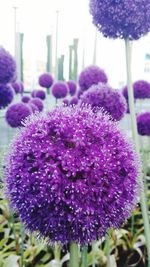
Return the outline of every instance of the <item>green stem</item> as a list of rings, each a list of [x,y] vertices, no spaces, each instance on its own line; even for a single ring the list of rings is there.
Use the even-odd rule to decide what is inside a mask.
[[[60,253],[61,255],[61,251],[60,246],[57,242],[55,245],[54,256],[55,254],[55,261],[56,259],[59,263],[61,257]]]
[[[106,234],[106,248],[107,262],[107,267],[111,267],[110,256],[110,241],[109,236],[110,235]]]
[[[82,262],[81,267],[87,267],[87,257],[88,247],[86,246],[85,245],[82,249]]]
[[[96,266],[95,261],[95,240],[92,244],[92,267],[95,267]]]
[[[21,233],[21,267],[24,267],[24,228],[22,224],[21,226],[21,231],[20,229]]]
[[[135,144],[135,148],[138,155],[140,155],[139,143],[138,136],[136,119],[135,110],[134,100],[134,96],[132,84],[131,69],[131,54],[130,43],[129,39],[126,39],[125,41],[126,53],[126,59],[127,77],[128,95],[129,101],[129,105],[131,118],[132,126],[132,133]],[[149,220],[148,216],[147,209],[145,194],[144,190],[141,190],[141,207],[144,225],[145,235],[147,245],[148,263],[148,267],[150,267],[150,231]],[[144,188],[142,175],[139,178],[140,182],[143,187]]]
[[[70,266],[68,267],[79,267],[79,263],[78,250],[78,245],[76,243],[72,243],[70,246]]]

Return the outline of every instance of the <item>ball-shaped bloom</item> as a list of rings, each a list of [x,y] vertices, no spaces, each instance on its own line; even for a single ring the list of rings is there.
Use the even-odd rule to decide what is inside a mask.
[[[6,84],[10,82],[14,81],[14,80],[16,77],[16,64],[15,60],[8,51],[7,51],[2,47],[0,47],[0,83]]]
[[[44,100],[46,97],[46,95],[44,91],[42,90],[36,90],[34,96],[34,97],[41,98],[39,99]]]
[[[22,123],[26,118],[27,117],[32,114],[32,112],[31,108],[27,105],[23,103],[15,103],[8,107],[8,109],[7,109],[5,117],[7,122],[11,127],[16,128],[22,126],[23,126]]]
[[[50,88],[52,85],[54,81],[54,80],[51,74],[47,73],[43,73],[43,74],[39,76],[39,84],[41,87]]]
[[[69,105],[77,105],[78,103],[78,98],[76,97],[74,97],[70,100]]]
[[[21,100],[23,103],[28,103],[29,102],[31,98],[28,96],[23,96]]]
[[[29,105],[31,103],[37,106],[38,110],[41,111],[45,108],[44,107],[42,100],[38,98],[33,98],[35,99],[32,99],[29,101]]]
[[[31,107],[32,113],[34,113],[39,112],[39,108],[34,104],[30,102],[29,105],[30,109]]]
[[[81,88],[80,88],[77,92],[77,96],[79,100],[81,96],[84,92]]]
[[[107,83],[108,79],[107,76],[104,71],[97,66],[92,66],[94,65],[86,67],[86,68],[81,72],[79,76],[79,80],[78,80],[81,90],[86,90],[92,86],[94,84],[98,84],[99,82],[103,83]]]
[[[101,33],[106,37],[113,38],[124,38],[124,39],[128,38],[132,40],[136,40],[146,34],[150,31],[150,0],[112,0],[111,1],[105,0],[90,0],[90,12],[93,18],[93,22]]]
[[[37,93],[37,89],[35,89],[31,92],[31,95],[34,99],[35,96],[36,91]]]
[[[138,131],[139,135],[146,136],[150,136],[150,112],[144,112],[146,113],[142,113],[137,116],[137,123]]]
[[[97,85],[93,85],[88,91],[84,92],[80,99],[80,105],[85,104],[90,104],[95,110],[98,108],[103,108],[110,116],[111,114],[112,119],[117,121],[121,120],[124,116],[127,110],[127,106],[125,98],[123,97],[121,93],[117,90],[112,89],[110,86],[100,83]]]
[[[7,107],[13,100],[14,96],[14,92],[12,88],[8,85],[2,84],[0,84],[0,109]]]
[[[67,83],[69,88],[69,92],[71,96],[74,96],[76,92],[77,88],[77,85],[75,81],[71,80],[70,79]]]
[[[139,81],[134,82],[133,86],[134,90],[134,97],[137,99],[143,99],[150,98],[150,83],[146,81],[142,80],[137,80]]]
[[[69,90],[68,87],[67,83],[66,83],[62,81],[57,81],[59,82],[54,83],[52,87],[52,92],[53,96],[57,99],[63,98],[67,96]]]
[[[139,186],[137,181],[138,171],[138,161],[132,146],[126,139],[115,123],[111,121],[108,116],[100,112],[94,113],[90,107],[82,109],[78,107],[65,107],[61,106],[46,114],[40,113],[29,118],[24,125],[13,142],[7,159],[5,179],[7,191],[12,205],[19,213],[22,221],[30,231],[37,231],[42,236],[47,238],[52,242],[59,241],[63,244],[74,242],[83,244],[87,244],[105,235],[107,230],[111,227],[118,228],[129,216],[136,204]]]
[[[13,82],[15,83],[11,83],[11,85],[13,88],[16,94],[22,93],[21,92],[21,86],[19,82]]]

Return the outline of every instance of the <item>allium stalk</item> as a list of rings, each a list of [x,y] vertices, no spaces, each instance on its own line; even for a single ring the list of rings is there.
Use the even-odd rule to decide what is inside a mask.
[[[134,98],[133,90],[132,85],[131,66],[131,52],[130,43],[129,39],[125,39],[126,57],[126,61],[127,79],[128,89],[129,105],[131,117],[132,133],[135,143],[135,147],[137,154],[140,154],[139,145],[138,135],[136,119],[135,111]],[[148,267],[150,267],[150,228],[148,215],[147,211],[146,198],[144,190],[141,190],[141,207],[144,225],[145,235],[147,245],[148,263]],[[141,185],[143,185],[143,189],[144,187],[143,180],[142,176],[139,177]]]
[[[108,234],[106,234],[106,249],[107,263],[107,267],[111,267],[110,256],[110,239]]]
[[[68,267],[79,267],[79,263],[78,250],[78,245],[76,243],[72,243],[70,246],[70,266]]]
[[[88,247],[86,246],[85,245],[82,249],[81,255],[82,261],[81,267],[87,267],[87,259]]]

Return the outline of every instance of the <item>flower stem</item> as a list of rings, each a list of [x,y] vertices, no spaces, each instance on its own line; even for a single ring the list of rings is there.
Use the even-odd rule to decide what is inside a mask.
[[[132,126],[132,133],[135,144],[135,148],[138,155],[140,155],[139,143],[138,136],[136,119],[135,110],[134,100],[134,96],[132,84],[131,69],[131,51],[129,38],[125,40],[126,54],[126,61],[127,79],[128,92],[129,104],[130,111]],[[148,215],[147,210],[146,199],[144,190],[141,190],[141,207],[144,225],[145,235],[147,247],[148,261],[148,267],[150,267],[150,228]],[[139,178],[140,182],[143,187],[144,188],[142,175]]]
[[[82,249],[82,262],[81,267],[87,267],[87,257],[88,247],[86,246],[85,245]]]
[[[110,256],[110,241],[109,236],[110,235],[106,234],[106,248],[107,262],[107,267],[111,267]]]
[[[60,259],[61,255],[60,256],[61,252],[60,246],[57,242],[55,245],[54,255],[55,253],[55,261],[56,259],[59,263]]]
[[[95,240],[92,244],[92,267],[95,267],[96,266],[95,261]]]
[[[78,252],[78,245],[76,243],[72,243],[70,246],[70,266],[68,267],[79,267],[79,263]]]

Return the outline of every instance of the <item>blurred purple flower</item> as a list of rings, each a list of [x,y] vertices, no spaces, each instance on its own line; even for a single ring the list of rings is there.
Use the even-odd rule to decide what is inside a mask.
[[[80,99],[80,105],[85,104],[89,104],[95,109],[93,110],[97,110],[97,108],[102,108],[111,115],[112,119],[117,121],[121,120],[124,116],[127,110],[126,100],[125,99],[119,91],[117,90],[112,89],[110,86],[100,83],[97,85],[93,85],[88,91],[84,92]]]
[[[59,241],[63,244],[74,242],[79,243],[82,245],[87,244],[104,236],[109,228],[119,228],[122,224],[130,215],[136,204],[139,191],[138,177],[139,173],[138,160],[131,143],[127,141],[124,135],[118,128],[116,123],[112,122],[108,116],[101,113],[93,113],[90,107],[84,109],[61,106],[46,114],[33,115],[26,121],[24,129],[22,128],[13,142],[6,162],[5,177],[7,192],[13,207],[20,214],[21,220],[31,232],[37,231],[42,237],[46,237],[48,241],[52,243]]]
[[[27,103],[32,99],[28,96],[23,96],[21,100],[23,103]]]
[[[69,89],[67,83],[61,81],[57,81],[59,82],[54,83],[52,87],[52,92],[53,96],[57,99],[63,98],[67,96]]]
[[[11,86],[3,84],[0,84],[0,109],[2,109],[8,106],[13,100],[14,96],[14,92],[12,88],[11,87]]]
[[[146,113],[142,113],[137,116],[137,121],[138,131],[139,135],[146,136],[150,136],[150,112],[144,112]]]
[[[76,97],[74,97],[70,100],[69,105],[77,105],[78,103],[78,98]]]
[[[108,79],[107,76],[104,71],[97,66],[89,66],[87,67],[80,73],[79,78],[79,85],[81,89],[82,91],[83,89],[83,91],[88,89],[94,84],[98,84],[99,82],[106,83],[107,83]]]
[[[39,84],[41,87],[50,88],[52,85],[54,80],[51,74],[47,73],[43,73],[43,74],[39,76]]]
[[[16,78],[16,64],[15,59],[11,56],[9,52],[7,51],[2,47],[0,47],[0,83],[6,84],[15,80]]]
[[[11,85],[13,88],[16,94],[22,93],[21,92],[21,86],[19,82],[13,82],[15,83],[11,83]]]
[[[44,91],[42,90],[35,90],[34,97],[41,98],[39,99],[44,100],[46,97],[46,95]]]
[[[93,18],[93,22],[98,29],[105,37],[114,38],[122,38],[126,39],[128,38],[131,40],[136,40],[148,33],[150,30],[150,0],[94,0],[90,0],[90,12]]]
[[[5,117],[7,122],[10,126],[14,128],[18,127],[23,126],[22,123],[25,119],[27,117],[32,114],[32,112],[29,106],[23,103],[15,103],[8,107],[7,112],[6,110],[6,115]]]

